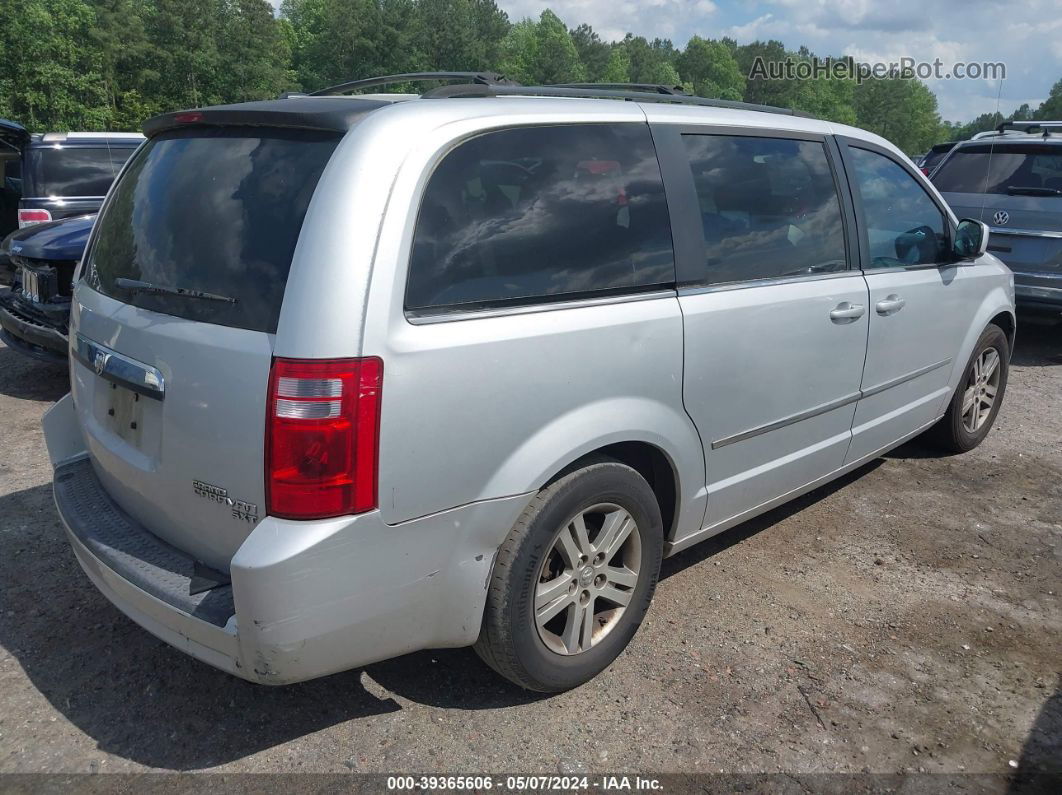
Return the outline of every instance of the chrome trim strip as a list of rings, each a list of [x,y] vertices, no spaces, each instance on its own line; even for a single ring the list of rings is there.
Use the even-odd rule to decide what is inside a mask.
[[[406,310],[405,315],[407,321],[413,325],[425,325],[439,323],[511,316],[543,312],[636,302],[676,297],[676,291],[671,289],[650,292],[563,301],[548,302],[490,309],[475,309],[419,314]]]
[[[817,281],[862,275],[859,270],[853,269],[842,270],[823,273],[803,274],[792,276],[769,278],[738,282],[731,282],[700,286],[684,287],[678,290],[679,297],[762,287],[788,284],[811,281]]]
[[[861,396],[860,392],[856,392],[836,400],[781,419],[774,422],[732,435],[712,442],[711,448],[716,449],[760,435],[822,414],[851,404],[859,400]]]
[[[990,233],[995,234],[1030,237],[1058,239],[1062,239],[1062,231],[1046,231],[1012,228],[989,226]]]
[[[870,397],[907,382],[940,368],[944,367],[951,363],[952,359],[948,358],[935,363],[928,365],[906,374],[882,383],[868,389],[861,390],[862,398]]]
[[[1062,287],[1049,287],[1016,283],[1014,289],[1017,296],[1032,298],[1042,298],[1052,300],[1057,300],[1062,299]]]
[[[102,378],[154,399],[163,400],[165,392],[165,379],[158,369],[121,354],[89,339],[78,333],[72,352],[79,361]]]
[[[1062,272],[1029,272],[1012,270],[1014,276],[1040,279],[1055,280],[1062,280]]]
[[[939,362],[923,367],[899,377],[889,380],[869,389],[861,390],[838,399],[757,427],[711,442],[711,449],[717,449],[738,442],[809,419],[880,393],[950,364],[953,359],[949,358]]]

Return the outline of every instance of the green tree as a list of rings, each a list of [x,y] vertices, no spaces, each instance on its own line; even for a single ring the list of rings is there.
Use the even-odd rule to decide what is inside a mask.
[[[674,86],[680,85],[681,79],[675,66],[670,62],[669,57],[674,52],[669,43],[657,40],[651,44],[643,37],[628,34],[623,41],[615,46],[623,48],[629,63],[630,81],[637,83]]]
[[[1046,100],[1039,106],[1033,117],[1038,120],[1062,120],[1062,79],[1059,79],[1052,87]]]
[[[624,83],[631,81],[631,67],[630,60],[625,47],[621,46],[615,46],[610,49],[608,62],[600,78],[600,82],[609,83]]]
[[[273,98],[283,91],[294,87],[295,75],[289,68],[291,58],[290,45],[273,15],[271,6],[264,0],[226,0],[218,30],[218,66],[219,70],[217,90],[223,101],[232,102]]]
[[[857,124],[888,139],[905,152],[912,155],[923,151],[937,141],[941,127],[935,95],[923,84],[914,78],[895,73],[887,77],[868,79],[854,89],[854,103]]]
[[[577,51],[580,60],[585,68],[587,81],[596,82],[616,82],[609,80],[605,80],[605,74],[609,67],[612,53],[612,49],[609,44],[603,41],[590,25],[581,24],[571,32],[571,37]]]
[[[21,121],[31,129],[60,131],[74,129],[95,130],[106,129],[111,119],[111,109],[104,80],[104,65],[99,50],[92,47],[90,34],[97,22],[93,8],[82,0],[6,0],[0,7],[0,56],[4,65],[0,78],[0,115]]]
[[[685,49],[677,58],[678,71],[683,81],[691,83],[696,94],[706,97],[740,101],[744,96],[745,80],[729,48],[723,42],[706,40],[695,35],[690,40]]]
[[[506,76],[528,85],[544,85],[558,83],[585,81],[586,74],[571,36],[561,20],[552,11],[546,10],[541,15],[537,23],[531,20],[523,20],[513,25],[501,46],[500,69]]]

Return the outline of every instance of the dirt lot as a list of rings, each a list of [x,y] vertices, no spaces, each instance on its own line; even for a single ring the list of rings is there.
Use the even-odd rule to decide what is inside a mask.
[[[499,680],[468,650],[425,652],[302,685],[273,690],[239,681],[170,649],[120,615],[88,584],[64,541],[50,497],[50,474],[38,420],[47,407],[67,390],[66,375],[0,350],[0,771],[104,772],[137,770],[473,772],[830,771],[1003,773],[1062,763],[1062,330],[1022,325],[1005,406],[986,444],[969,455],[944,459],[912,443],[841,481],[668,561],[649,618],[630,648],[603,676],[577,691],[551,698],[524,693]]]

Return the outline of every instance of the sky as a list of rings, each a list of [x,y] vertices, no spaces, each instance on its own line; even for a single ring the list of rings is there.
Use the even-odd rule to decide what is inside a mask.
[[[779,39],[791,50],[804,45],[820,56],[846,54],[867,62],[892,62],[906,56],[923,62],[939,58],[947,70],[954,62],[1002,62],[1007,66],[1002,88],[997,80],[925,80],[937,96],[941,117],[951,121],[968,121],[980,114],[998,109],[1006,116],[1025,101],[1034,108],[1045,99],[1053,83],[1062,77],[1062,15],[1059,0],[1025,0],[1013,4],[992,0],[752,0],[746,3],[721,0],[496,0],[514,22],[525,17],[535,17],[549,7],[571,28],[587,22],[606,40],[621,39],[627,31],[649,38],[669,38],[681,49],[693,34],[712,39],[728,36],[743,44],[759,39]]]

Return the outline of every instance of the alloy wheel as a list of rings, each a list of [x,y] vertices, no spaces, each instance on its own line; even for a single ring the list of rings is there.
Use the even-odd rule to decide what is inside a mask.
[[[976,433],[986,422],[992,411],[998,390],[1001,370],[999,353],[996,348],[990,347],[983,350],[974,361],[964,393],[961,412],[963,426],[968,433]]]
[[[540,638],[549,649],[559,654],[572,655],[586,651],[598,643],[616,626],[630,602],[638,582],[641,565],[641,541],[636,522],[628,511],[616,504],[604,503],[585,509],[571,519],[561,528],[543,562],[535,588],[534,619]]]

